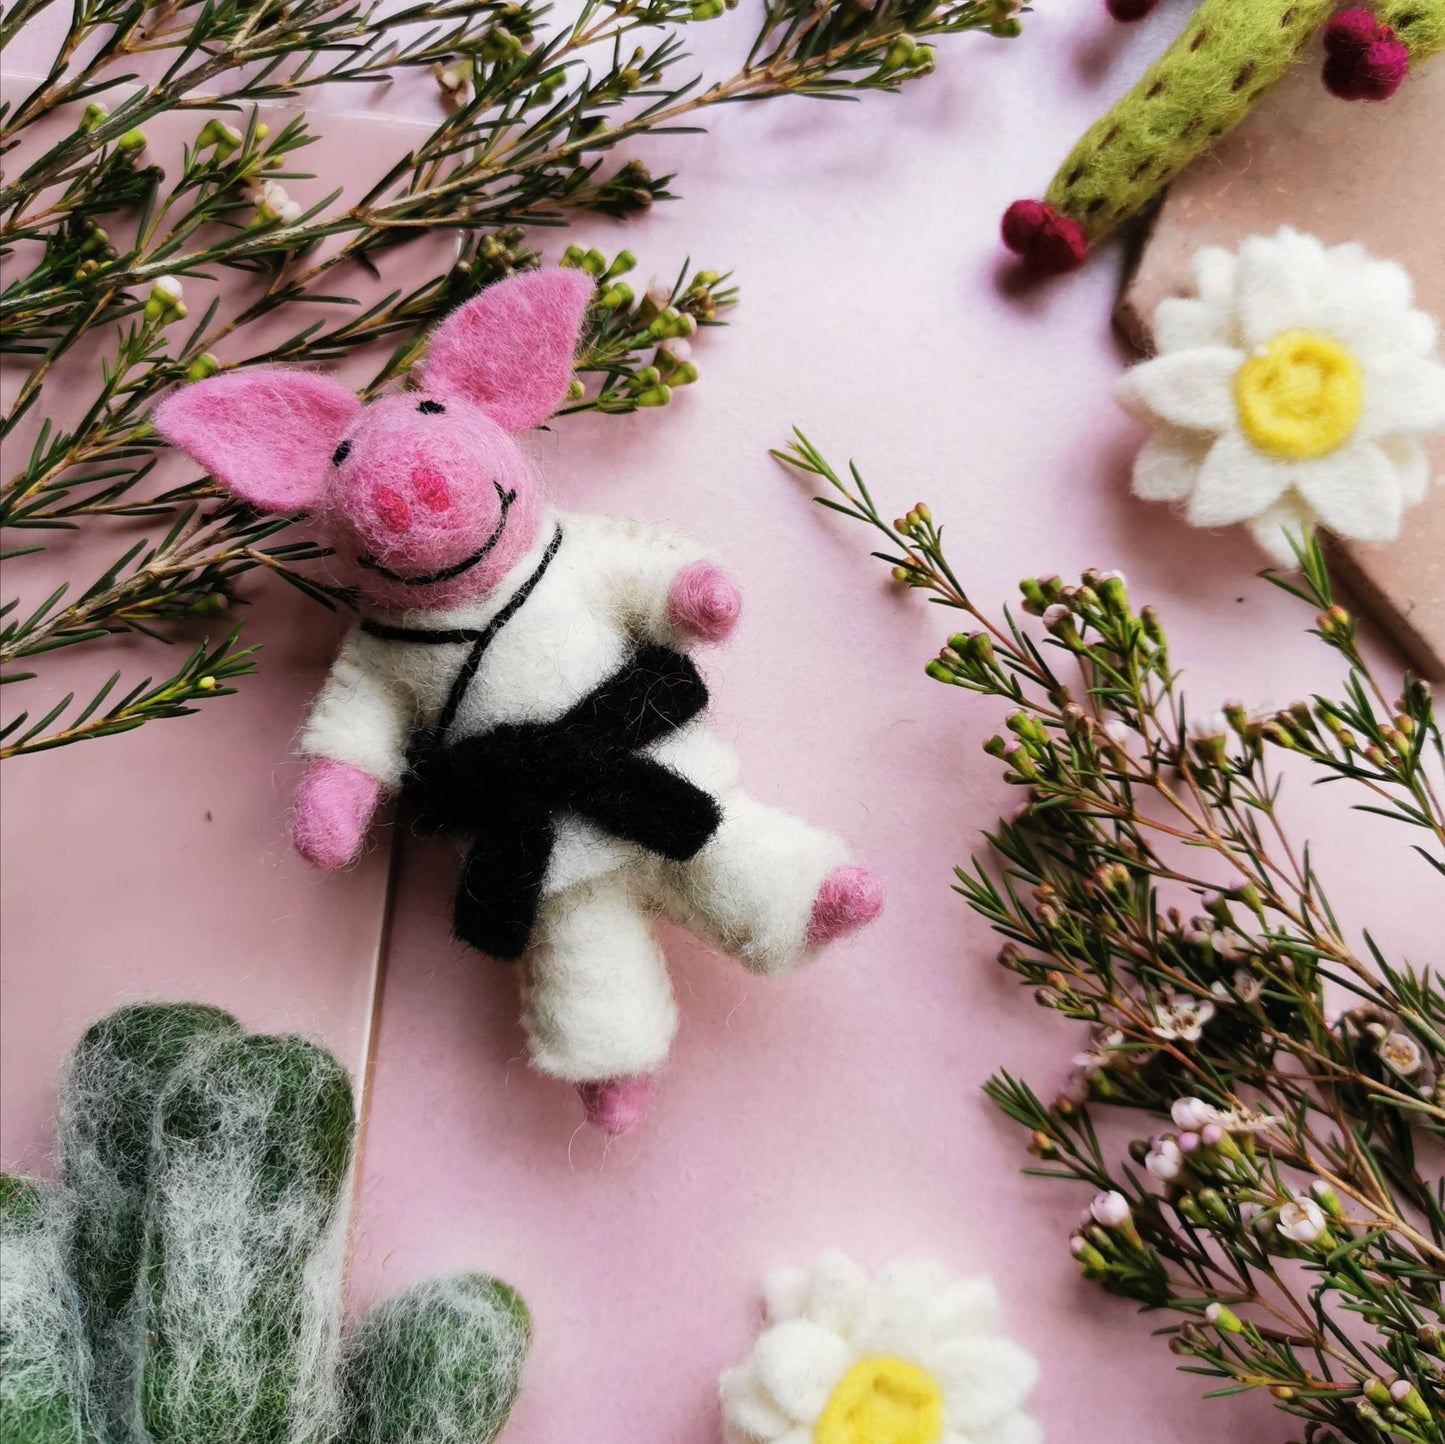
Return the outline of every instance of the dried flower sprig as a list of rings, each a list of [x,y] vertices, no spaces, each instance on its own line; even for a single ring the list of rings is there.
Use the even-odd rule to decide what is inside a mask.
[[[1072,1077],[1051,1103],[1007,1072],[990,1079],[986,1093],[1029,1132],[1038,1175],[1084,1184],[1092,1197],[1069,1247],[1085,1277],[1175,1319],[1162,1329],[1183,1368],[1221,1381],[1214,1394],[1267,1388],[1280,1408],[1303,1420],[1305,1440],[1445,1442],[1445,1185],[1437,1162],[1445,1128],[1445,988],[1432,972],[1390,962],[1367,933],[1361,950],[1337,919],[1306,847],[1292,841],[1281,805],[1277,755],[1292,751],[1325,779],[1346,778],[1368,790],[1362,805],[1415,832],[1422,883],[1438,910],[1445,851],[1445,751],[1430,689],[1412,676],[1386,689],[1357,645],[1354,618],[1333,596],[1319,546],[1301,543],[1302,581],[1278,583],[1316,610],[1315,633],[1348,667],[1342,693],[1255,715],[1238,702],[1191,715],[1157,613],[1134,606],[1119,573],[1088,571],[1073,585],[1052,577],[1021,582],[1022,612],[1041,621],[1041,636],[1006,608],[993,617],[972,602],[944,552],[942,529],[922,503],[889,525],[855,468],[845,481],[800,433],[780,458],[834,488],[821,502],[882,532],[894,577],[973,619],[926,666],[935,680],[1005,702],[1007,729],[983,743],[1024,797],[1020,812],[985,835],[991,850],[957,872],[957,891],[1008,940],[998,960],[1046,1007],[1090,1028]],[[1124,1157],[1111,1156],[1092,1120],[1104,1106],[1146,1121]]]
[[[11,262],[0,294],[1,354],[27,367],[16,401],[0,422],[0,443],[17,441],[26,419],[39,433],[0,486],[0,525],[54,533],[138,524],[156,531],[97,575],[77,578],[37,609],[17,604],[0,641],[0,665],[134,629],[166,640],[165,624],[199,606],[229,609],[242,574],[263,567],[322,600],[330,593],[305,567],[318,552],[298,543],[263,544],[282,526],[223,503],[203,479],[155,492],[147,484],[160,445],[147,420],[151,405],[174,383],[252,364],[325,363],[374,350],[380,363],[366,392],[401,381],[418,358],[426,327],[486,284],[539,262],[531,231],[597,213],[625,219],[671,197],[670,178],[616,152],[635,138],[692,130],[694,116],[717,104],[795,95],[854,98],[928,73],[937,37],[975,29],[1007,37],[1020,29],[1014,0],[765,1],[747,61],[732,75],[709,81],[692,73],[685,47],[686,26],[718,18],[733,0],[585,0],[562,22],[526,0],[425,0],[389,14],[366,0],[181,0],[155,7],[124,0],[90,0],[76,8],[45,77],[15,103],[0,108],[0,256]],[[567,414],[659,407],[699,375],[688,337],[719,321],[736,293],[715,270],[690,271],[636,295],[626,280],[634,259],[571,247],[565,259],[597,276],[598,295]],[[435,76],[446,115],[354,201],[334,192],[304,204],[287,187],[311,177],[293,167],[317,136],[304,116],[270,131],[256,104],[298,98],[318,83],[379,81],[404,70]],[[459,232],[459,255],[446,269],[363,307],[354,300],[356,267],[374,275],[388,253],[440,228]],[[196,110],[196,134],[170,173],[147,160],[147,125]],[[98,381],[76,420],[54,400],[56,386],[80,387],[72,358],[99,354]],[[24,750],[99,734],[58,715]],[[13,38],[44,6],[19,0],[0,22],[0,45]],[[241,274],[228,312],[211,293],[227,272]],[[276,316],[298,315],[294,331],[275,340]],[[6,553],[11,561],[45,550],[40,541]],[[91,698],[81,709],[94,722],[105,699]]]

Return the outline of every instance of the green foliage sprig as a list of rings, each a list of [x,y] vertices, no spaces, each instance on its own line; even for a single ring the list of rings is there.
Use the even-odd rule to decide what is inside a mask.
[[[1445,880],[1445,749],[1430,687],[1408,674],[1388,689],[1359,650],[1354,617],[1335,599],[1317,542],[1300,545],[1300,579],[1269,578],[1316,611],[1314,633],[1347,667],[1341,692],[1258,714],[1237,702],[1191,714],[1157,613],[1133,605],[1119,573],[1086,571],[1077,584],[1031,578],[1021,583],[1021,611],[1042,623],[1042,636],[1007,609],[992,617],[972,601],[945,553],[942,530],[923,503],[889,524],[855,468],[845,480],[800,433],[779,458],[833,488],[820,502],[881,532],[894,578],[971,619],[926,666],[935,681],[1006,703],[1006,729],[983,743],[1021,795],[1020,810],[985,836],[990,850],[956,872],[958,892],[1008,941],[998,959],[1046,1007],[1091,1029],[1070,1081],[1052,1100],[1006,1072],[991,1078],[985,1092],[1029,1133],[1038,1175],[1084,1185],[1092,1197],[1069,1247],[1084,1277],[1173,1319],[1160,1329],[1184,1369],[1220,1381],[1215,1395],[1265,1388],[1314,1443],[1445,1442],[1445,1178],[1445,988],[1432,972],[1389,960],[1367,932],[1360,948],[1336,917],[1307,846],[1291,838],[1276,759],[1290,752],[1322,781],[1344,780],[1366,791],[1360,806],[1408,829],[1424,907],[1440,913]],[[1119,1114],[1141,1132],[1118,1157],[1094,1128],[1100,1111]]]
[[[273,538],[287,525],[225,502],[203,478],[155,493],[147,486],[160,444],[148,424],[149,408],[170,385],[244,365],[333,362],[358,352],[378,358],[366,393],[401,380],[416,360],[426,327],[495,279],[538,263],[533,228],[566,226],[589,214],[628,218],[671,196],[670,180],[623,153],[630,141],[696,129],[695,118],[715,105],[798,95],[845,99],[897,87],[933,69],[932,39],[965,31],[1017,34],[1016,0],[761,1],[749,57],[733,74],[711,80],[694,72],[686,52],[687,27],[722,16],[725,0],[582,0],[568,21],[524,0],[426,0],[391,13],[362,0],[82,0],[46,73],[29,93],[0,108],[0,257],[9,263],[0,298],[0,353],[27,368],[16,400],[0,423],[0,446],[39,417],[37,439],[0,484],[0,525],[37,533],[138,526],[146,535],[98,578],[78,577],[37,609],[11,600],[0,636],[0,667],[128,630],[170,640],[176,620],[233,607],[240,576],[264,568],[324,601],[329,593],[306,568],[317,549]],[[698,372],[681,341],[697,327],[717,324],[736,293],[716,271],[695,271],[636,295],[624,279],[633,257],[572,249],[569,258],[598,276],[598,297],[578,366],[583,385],[565,411],[613,414],[662,405]],[[443,118],[352,202],[334,191],[304,208],[285,188],[315,132],[307,116],[269,130],[257,104],[301,99],[317,84],[378,82],[406,72],[432,71],[448,108]],[[190,709],[122,711],[93,696],[72,713],[43,706],[44,727],[13,718],[0,757],[32,752]],[[354,300],[358,269],[374,275],[386,254],[439,230],[456,230],[459,250],[450,265],[365,306]],[[178,170],[147,163],[147,125],[199,111]],[[87,405],[60,407],[56,369],[93,353],[100,359]],[[17,0],[0,23],[0,46],[17,36],[48,0]],[[227,310],[213,299],[198,318],[188,316],[188,288],[228,277]],[[201,700],[183,668],[158,686],[170,698]],[[55,544],[27,541],[0,556],[13,563]],[[295,314],[296,327],[276,340],[274,319]]]

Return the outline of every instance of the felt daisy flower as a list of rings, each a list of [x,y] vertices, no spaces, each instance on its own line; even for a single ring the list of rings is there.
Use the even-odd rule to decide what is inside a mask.
[[[999,1304],[992,1284],[985,1278],[957,1279],[930,1263],[896,1263],[872,1279],[843,1255],[827,1253],[811,1271],[789,1270],[773,1275],[765,1284],[767,1325],[746,1363],[724,1372],[719,1383],[727,1444],[1040,1444],[1040,1426],[1020,1409],[1037,1378],[1036,1361],[1018,1345],[998,1334]]]
[[[1155,312],[1154,333],[1159,354],[1124,373],[1116,393],[1128,411],[1158,427],[1135,461],[1133,489],[1143,499],[1184,502],[1188,521],[1205,528],[1245,521],[1255,539],[1279,564],[1294,564],[1287,533],[1304,534],[1319,524],[1342,536],[1377,542],[1397,536],[1403,509],[1424,499],[1430,476],[1422,438],[1445,428],[1445,369],[1436,356],[1436,322],[1411,306],[1411,280],[1399,265],[1374,259],[1356,243],[1327,248],[1313,237],[1286,228],[1273,237],[1249,237],[1236,252],[1205,247],[1194,258],[1195,297],[1164,299]]]

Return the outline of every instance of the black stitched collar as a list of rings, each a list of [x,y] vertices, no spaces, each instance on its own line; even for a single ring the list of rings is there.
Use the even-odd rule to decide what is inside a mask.
[[[561,546],[563,536],[562,527],[558,522],[551,539],[536,568],[498,611],[483,626],[436,628],[409,627],[380,621],[374,618],[363,618],[360,625],[362,631],[381,640],[438,645],[480,642],[484,648],[525,602],[547,571]]]
[[[452,566],[418,576],[401,574],[386,567],[369,554],[358,558],[357,563],[360,567],[374,571],[390,580],[409,586],[421,586],[449,580],[469,570],[481,562],[497,544],[504,532],[510,507],[516,498],[516,490],[505,490],[493,479],[500,503],[500,516],[494,531],[476,551]]]

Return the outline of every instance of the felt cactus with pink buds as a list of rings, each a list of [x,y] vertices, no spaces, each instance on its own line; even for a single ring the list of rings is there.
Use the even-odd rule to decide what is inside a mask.
[[[1385,100],[1395,93],[1410,69],[1445,46],[1445,0],[1376,0],[1372,10],[1354,7],[1336,10],[1336,0],[1204,0],[1177,39],[1134,86],[1085,132],[1058,170],[1042,200],[1017,200],[1002,219],[1002,240],[1030,269],[1041,274],[1058,274],[1080,266],[1092,245],[1142,209],[1182,170],[1218,138],[1235,128],[1294,63],[1318,31],[1324,47],[1323,83],[1332,94],[1344,100]],[[1107,0],[1109,12],[1120,21],[1136,21],[1153,9],[1152,0]]]

